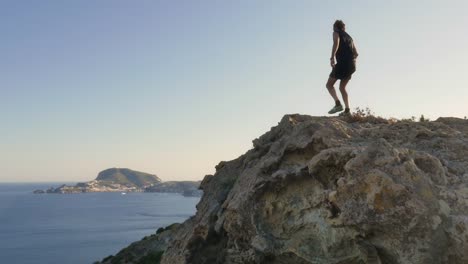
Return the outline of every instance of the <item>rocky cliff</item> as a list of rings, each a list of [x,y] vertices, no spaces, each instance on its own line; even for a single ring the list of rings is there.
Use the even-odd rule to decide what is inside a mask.
[[[370,263],[468,263],[468,121],[454,118],[441,118],[432,122],[389,121],[381,119],[355,121],[351,119],[332,117],[315,117],[295,114],[284,116],[277,126],[253,141],[253,148],[235,160],[218,163],[215,175],[207,175],[201,184],[204,194],[197,207],[197,213],[173,231],[163,248],[162,263],[207,263],[333,263],[337,264]]]

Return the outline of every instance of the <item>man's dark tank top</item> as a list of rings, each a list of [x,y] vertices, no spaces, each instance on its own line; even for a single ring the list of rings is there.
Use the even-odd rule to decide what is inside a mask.
[[[340,30],[335,31],[339,34],[339,36],[340,40],[338,49],[336,53],[336,57],[337,61],[352,61],[354,58],[353,50],[353,46],[354,46],[352,37],[344,31]]]

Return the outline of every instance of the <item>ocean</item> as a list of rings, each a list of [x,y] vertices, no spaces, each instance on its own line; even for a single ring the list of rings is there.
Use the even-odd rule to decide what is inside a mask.
[[[0,264],[49,264],[62,263],[73,264],[92,263],[117,252],[131,243],[155,232],[159,227],[163,227],[176,222],[180,223],[195,214],[198,197],[185,197],[179,194],[159,193],[128,193],[124,195],[120,193],[51,194],[32,194],[34,189],[45,189],[51,186],[58,186],[63,183],[33,184],[9,184],[0,184]]]

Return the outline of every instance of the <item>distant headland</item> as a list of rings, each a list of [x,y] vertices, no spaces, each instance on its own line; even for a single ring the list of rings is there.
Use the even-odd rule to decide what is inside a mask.
[[[51,193],[56,194],[84,193],[93,192],[159,192],[180,193],[186,196],[201,196],[202,191],[198,189],[201,181],[170,181],[164,182],[156,175],[137,171],[126,168],[110,168],[100,172],[95,180],[78,183],[75,185],[62,185],[58,187],[51,187],[46,190],[34,190],[35,194]]]

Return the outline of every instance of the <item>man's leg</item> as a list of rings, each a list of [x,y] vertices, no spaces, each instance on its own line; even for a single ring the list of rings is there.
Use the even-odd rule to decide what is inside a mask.
[[[342,79],[340,82],[339,87],[343,100],[345,104],[345,108],[348,109],[349,109],[349,105],[348,96],[346,89],[346,85],[347,85],[350,79],[350,78],[346,79]]]
[[[332,114],[339,112],[343,110],[341,103],[338,98],[334,87],[334,83],[338,80],[330,77],[327,82],[326,86],[330,94],[333,98],[335,101],[335,106],[327,113]]]
[[[330,94],[333,98],[335,101],[335,102],[339,101],[338,97],[337,96],[336,91],[334,87],[334,85],[337,80],[337,79],[329,77],[328,82],[327,80],[326,86]]]

